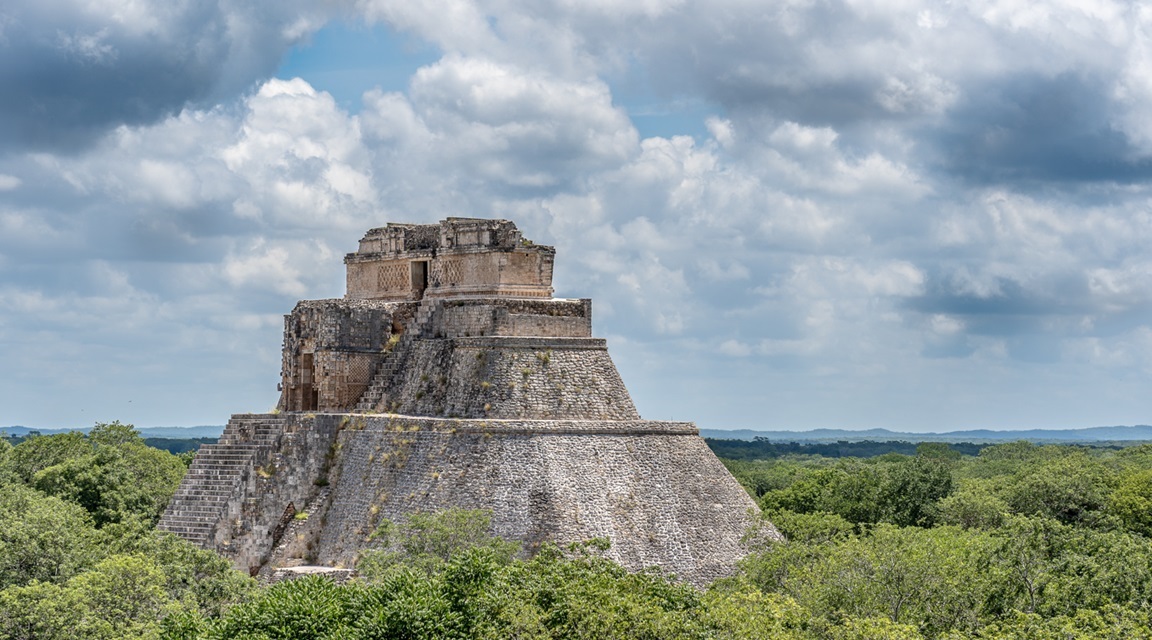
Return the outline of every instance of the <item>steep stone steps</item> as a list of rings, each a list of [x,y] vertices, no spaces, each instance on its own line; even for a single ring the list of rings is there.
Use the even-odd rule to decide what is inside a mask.
[[[283,419],[261,414],[238,414],[230,420],[217,444],[203,444],[157,526],[201,547],[207,547],[231,499],[253,471],[258,454],[273,450],[283,430]]]
[[[403,368],[412,342],[417,339],[429,337],[435,315],[442,307],[442,301],[427,299],[422,300],[410,325],[379,365],[368,386],[353,410],[360,413],[373,411],[384,398],[398,371]]]

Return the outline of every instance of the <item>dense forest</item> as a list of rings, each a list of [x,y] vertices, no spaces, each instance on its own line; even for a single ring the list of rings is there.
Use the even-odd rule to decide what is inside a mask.
[[[656,571],[631,574],[604,557],[605,540],[542,549],[529,559],[515,544],[490,536],[486,512],[456,511],[415,515],[405,522],[383,522],[375,535],[377,548],[364,554],[357,579],[340,585],[319,576],[264,586],[233,570],[225,560],[153,529],[191,458],[148,446],[130,426],[113,423],[82,433],[36,436],[0,445],[0,638],[48,640],[62,638],[262,639],[489,638],[774,638],[797,639],[1127,638],[1152,636],[1152,445],[1107,449],[1016,442],[967,450],[933,442],[869,457],[845,455],[844,448],[824,452],[771,450],[758,456],[747,445],[724,463],[759,502],[765,519],[786,534],[788,542],[770,542],[753,529],[747,538],[752,550],[738,574],[698,591]]]
[[[776,441],[761,437],[750,440],[721,439],[705,438],[706,443],[719,458],[730,460],[760,460],[799,455],[815,455],[832,458],[849,457],[868,458],[890,453],[915,455],[919,444],[905,441],[862,441],[812,442]],[[985,445],[964,442],[962,443],[947,443],[947,447],[961,454],[976,456]]]

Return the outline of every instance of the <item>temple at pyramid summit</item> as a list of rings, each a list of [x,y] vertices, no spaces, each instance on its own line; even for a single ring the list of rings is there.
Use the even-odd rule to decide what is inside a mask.
[[[553,298],[554,248],[527,241],[511,221],[452,217],[436,224],[391,224],[367,231],[355,252],[346,255],[347,293],[342,299],[300,301],[285,319],[280,399],[275,413],[233,415],[217,445],[203,445],[158,526],[205,548],[216,550],[255,576],[302,565],[352,568],[383,521],[402,522],[409,514],[459,508],[489,510],[494,534],[523,543],[526,554],[547,542],[562,544],[603,537],[612,545],[605,554],[632,570],[656,567],[698,586],[732,573],[746,551],[740,541],[755,518],[756,504],[704,444],[693,423],[642,420],[601,339],[593,337],[591,300]]]

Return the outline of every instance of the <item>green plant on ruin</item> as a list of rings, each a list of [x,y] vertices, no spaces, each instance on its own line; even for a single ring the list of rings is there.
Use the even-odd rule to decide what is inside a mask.
[[[521,549],[521,544],[504,540],[491,534],[491,512],[484,510],[449,509],[436,512],[415,512],[397,523],[383,518],[369,538],[378,546],[364,553],[357,565],[357,570],[370,581],[381,579],[400,566],[407,566],[430,574],[444,567],[454,557],[469,550],[482,549],[500,558],[502,563],[510,562]]]
[[[392,333],[389,337],[384,346],[383,351],[387,353],[392,351],[400,340],[402,335],[401,333]]]

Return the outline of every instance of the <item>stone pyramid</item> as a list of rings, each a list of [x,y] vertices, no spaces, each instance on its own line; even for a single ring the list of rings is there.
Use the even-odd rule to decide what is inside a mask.
[[[254,575],[296,565],[353,566],[381,521],[455,507],[490,510],[495,535],[523,542],[529,552],[544,542],[566,543],[600,537],[612,543],[607,554],[633,571],[656,566],[698,586],[732,572],[745,551],[742,542],[757,506],[706,446],[693,423],[641,420],[602,340],[591,336],[591,300],[552,298],[553,248],[526,241],[511,221],[452,217],[432,225],[392,224],[369,231],[346,259],[348,290],[344,299],[303,301],[286,317],[280,402],[276,413],[233,415],[219,444],[202,447],[159,526],[227,556]]]

